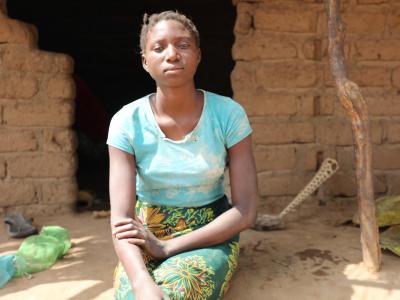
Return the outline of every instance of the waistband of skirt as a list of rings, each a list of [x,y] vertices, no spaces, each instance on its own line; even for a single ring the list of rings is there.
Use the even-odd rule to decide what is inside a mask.
[[[214,208],[222,206],[226,206],[230,207],[229,201],[226,195],[223,195],[223,196],[212,202],[208,204],[200,206],[176,206],[162,205],[151,203],[150,201],[146,201],[146,199],[138,198],[136,202],[136,206],[157,207],[166,207],[174,209],[187,209],[191,208],[195,209],[210,208]]]

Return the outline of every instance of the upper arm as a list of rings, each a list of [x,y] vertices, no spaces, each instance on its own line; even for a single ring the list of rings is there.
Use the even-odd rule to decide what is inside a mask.
[[[254,159],[252,149],[251,135],[249,135],[228,149],[229,161],[229,172],[232,202],[234,206],[238,206],[242,208],[251,215],[251,218],[255,216],[258,196],[257,183],[257,179]]]
[[[111,218],[112,222],[119,219],[129,217],[134,217],[134,209],[136,198],[136,168],[135,157],[131,154],[109,145],[109,159],[110,163],[109,184],[111,211]]]

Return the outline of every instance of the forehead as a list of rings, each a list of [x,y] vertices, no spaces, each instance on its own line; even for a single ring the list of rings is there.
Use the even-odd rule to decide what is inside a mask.
[[[174,20],[162,20],[153,26],[149,32],[147,37],[149,41],[152,40],[157,40],[169,38],[183,38],[185,37],[192,38],[192,36],[190,32],[183,24],[178,21]]]

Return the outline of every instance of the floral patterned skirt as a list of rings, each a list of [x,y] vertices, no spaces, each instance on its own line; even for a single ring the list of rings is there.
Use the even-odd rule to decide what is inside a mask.
[[[154,280],[172,300],[208,300],[221,299],[228,289],[229,282],[237,266],[239,250],[238,235],[223,243],[209,247],[192,250],[175,255],[163,260],[153,260],[144,254],[147,268]],[[136,206],[136,214],[145,226],[149,229],[160,239],[170,239],[187,233],[207,224],[230,207],[227,199],[225,196],[207,206],[186,208],[151,205],[145,202],[137,201]],[[121,263],[115,268],[114,279],[114,285],[115,299],[120,300],[135,299],[128,277]]]

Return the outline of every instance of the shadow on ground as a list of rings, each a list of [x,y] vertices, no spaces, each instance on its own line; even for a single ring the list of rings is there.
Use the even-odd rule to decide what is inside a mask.
[[[224,299],[235,300],[249,299],[254,300],[284,300],[288,299],[305,300],[321,299],[328,300],[378,300],[382,299],[389,300],[400,299],[400,258],[389,253],[383,253],[383,270],[377,275],[370,275],[360,263],[361,255],[359,229],[351,226],[334,226],[325,219],[317,217],[313,217],[294,222],[290,222],[285,230],[264,232],[249,230],[241,234],[241,247],[240,266],[233,279],[230,290]],[[0,299],[5,300],[16,300],[20,299],[39,300],[53,299],[64,300],[112,299],[112,275],[116,260],[112,245],[108,219],[93,219],[89,213],[83,213],[58,217],[40,218],[36,223],[42,225],[60,225],[70,230],[74,246],[68,253],[66,257],[57,262],[51,269],[35,274],[32,279],[12,279],[0,292]],[[3,233],[0,238],[0,254],[16,251],[21,241],[8,239]],[[5,228],[0,228],[4,232]]]

